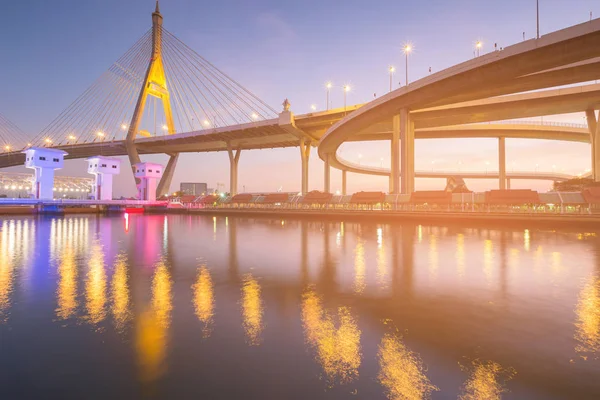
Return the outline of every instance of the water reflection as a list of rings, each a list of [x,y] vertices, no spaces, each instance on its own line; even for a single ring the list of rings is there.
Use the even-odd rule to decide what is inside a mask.
[[[354,251],[355,255],[354,260],[354,267],[355,273],[354,284],[354,292],[358,294],[362,293],[365,289],[366,285],[366,270],[364,248],[364,241],[359,237],[357,240],[356,246]]]
[[[464,277],[465,273],[465,251],[464,234],[458,234],[456,240],[456,253],[457,271],[460,278]]]
[[[243,325],[247,340],[250,345],[258,345],[261,341],[261,334],[263,330],[263,305],[261,295],[261,288],[256,279],[253,278],[251,274],[247,274],[243,279],[242,294],[242,307]]]
[[[0,322],[6,321],[8,312],[11,302],[11,295],[13,288],[13,269],[14,267],[12,257],[13,250],[11,248],[9,241],[10,234],[7,221],[3,221],[2,227],[2,231],[0,235]]]
[[[355,319],[351,314],[350,309],[346,307],[339,307],[337,315],[337,328],[333,317],[323,309],[322,301],[311,286],[304,293],[302,299],[302,319],[307,342],[316,350],[317,359],[323,370],[330,385],[338,382],[342,384],[348,383],[358,378],[358,369],[361,363],[361,349],[360,342],[361,332]]]
[[[115,261],[111,285],[111,291],[112,303],[111,308],[114,319],[115,327],[118,331],[122,331],[125,327],[131,316],[130,307],[130,301],[127,266],[127,258],[125,254],[119,254]]]
[[[193,297],[193,301],[196,315],[203,325],[202,333],[205,338],[210,336],[212,328],[214,309],[214,294],[213,283],[208,269],[204,265],[199,268],[198,278],[192,288],[194,293]]]
[[[377,231],[377,280],[379,288],[383,288],[387,286],[387,267],[386,256],[383,238],[383,232],[382,228],[378,228]]]
[[[72,245],[68,243],[62,250],[58,267],[58,275],[59,277],[57,291],[57,307],[56,311],[57,317],[64,320],[73,316],[77,307],[77,277],[78,273],[75,256],[75,252]]]
[[[106,316],[106,304],[107,298],[106,293],[107,279],[105,270],[104,257],[101,245],[97,242],[92,245],[90,258],[88,262],[88,269],[87,278],[85,286],[86,296],[87,321],[94,325],[104,320]]]
[[[600,352],[600,278],[596,277],[592,277],[586,281],[580,293],[576,309],[576,329],[575,338],[578,343],[576,347],[576,351],[583,354],[596,353]],[[597,358],[597,353],[593,355]]]
[[[464,370],[470,371],[470,375],[467,381],[464,383],[462,392],[459,398],[461,400],[497,400],[501,399],[503,393],[507,391],[504,383],[509,380],[517,373],[512,369],[505,369],[499,364],[492,361],[482,362],[479,360],[475,360],[470,367],[463,367]]]
[[[165,362],[167,347],[167,335],[171,320],[172,302],[172,283],[169,271],[164,260],[160,260],[155,267],[151,285],[151,292],[152,294],[150,304],[145,310],[141,312],[137,320],[136,345],[140,368],[140,378],[146,382],[151,382],[155,380],[165,373],[166,369]]]
[[[425,368],[419,356],[407,349],[401,338],[391,334],[386,334],[381,341],[378,352],[378,357],[380,369],[378,380],[385,389],[389,399],[421,399],[428,398],[433,391],[439,390],[434,384],[433,386],[425,374]]]

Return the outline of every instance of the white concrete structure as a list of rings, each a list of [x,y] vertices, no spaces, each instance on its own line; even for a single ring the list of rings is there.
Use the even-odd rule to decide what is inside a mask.
[[[113,179],[113,175],[116,175],[120,173],[120,160],[115,158],[103,156],[96,156],[85,159],[88,161],[88,167],[87,172],[95,176],[95,181],[92,190],[92,195],[95,200],[112,200]]]
[[[158,182],[162,176],[165,168],[159,164],[147,162],[133,164],[135,178],[140,180],[138,187],[138,200],[155,201],[156,197]]]
[[[38,199],[53,199],[54,195],[53,191],[54,183],[54,170],[63,168],[64,164],[64,157],[67,153],[62,150],[33,147],[21,152],[25,154],[25,167],[35,170],[34,180],[32,184],[31,193],[32,197]]]

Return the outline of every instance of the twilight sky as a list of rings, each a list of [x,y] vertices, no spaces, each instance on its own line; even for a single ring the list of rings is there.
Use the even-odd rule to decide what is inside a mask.
[[[225,0],[216,1],[162,0],[160,5],[165,28],[277,110],[285,97],[289,99],[296,114],[309,112],[311,104],[325,109],[325,81],[333,81],[332,98],[333,107],[343,106],[342,84],[349,84],[353,89],[348,95],[348,104],[365,102],[388,91],[389,84],[388,65],[396,66],[395,85],[404,80],[404,59],[400,49],[409,40],[416,48],[409,61],[409,73],[411,81],[427,75],[429,67],[438,71],[473,57],[473,46],[478,39],[484,42],[483,52],[491,51],[495,42],[504,47],[535,35],[535,0],[395,0],[347,1],[307,0],[303,1]],[[0,26],[4,94],[0,98],[0,112],[33,137],[79,95],[150,27],[154,0],[4,0],[2,4],[3,22]],[[297,148],[243,152],[240,161],[239,189],[249,191],[298,191],[300,187],[300,154]],[[497,170],[496,140],[490,139],[417,140],[416,169],[455,170]],[[509,170],[556,170],[576,174],[590,168],[589,144],[507,139],[507,165]],[[228,158],[226,153],[181,155],[171,190],[177,190],[181,181],[207,182],[211,188],[222,182],[228,188]],[[591,10],[595,19],[600,16],[600,2],[596,0],[540,0],[540,30],[543,34],[589,20]],[[385,143],[353,143],[342,146],[342,157],[364,164],[389,165],[389,144]],[[369,190],[387,190],[387,178],[348,174],[348,191]],[[310,188],[322,190],[323,165],[313,149],[310,170]],[[133,195],[134,185],[126,167],[116,181],[115,195]],[[85,176],[85,161],[73,160],[58,174]],[[484,190],[497,187],[496,180],[466,181],[471,190]],[[585,123],[582,113],[548,117],[544,120]],[[444,189],[444,180],[417,180],[417,189]],[[550,182],[513,182],[512,187],[530,187],[546,191]],[[332,174],[332,190],[340,189],[341,173],[335,169]],[[151,156],[143,160],[166,162],[165,156]]]

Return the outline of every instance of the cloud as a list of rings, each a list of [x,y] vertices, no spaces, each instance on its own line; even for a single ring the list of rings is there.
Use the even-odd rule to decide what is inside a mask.
[[[256,22],[260,30],[266,37],[263,42],[268,45],[277,46],[293,42],[298,36],[292,26],[279,15],[275,12],[263,12],[256,17]]]

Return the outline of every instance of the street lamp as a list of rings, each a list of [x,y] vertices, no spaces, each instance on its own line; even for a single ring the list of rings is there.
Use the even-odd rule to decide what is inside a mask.
[[[390,92],[392,91],[393,79],[393,73],[395,72],[395,68],[394,66],[390,66],[389,69],[389,82]]]
[[[480,49],[481,49],[483,44],[482,43],[482,42],[478,40],[475,44],[476,49],[477,53],[477,57],[479,57],[480,53]]]
[[[350,90],[350,86],[346,84],[346,85],[343,86],[344,96],[344,111],[346,111],[346,95]]]
[[[311,105],[311,110],[316,111],[316,105],[314,104]]]
[[[405,59],[406,79],[406,84],[407,86],[409,82],[408,79],[408,57],[411,52],[413,48],[411,44],[406,44],[403,49],[403,51],[405,55]]]
[[[162,129],[166,131],[167,129],[168,131],[168,126],[165,124],[163,124]]]
[[[6,145],[5,148],[6,151],[10,151],[11,150],[11,146],[10,145]]]
[[[122,125],[121,123],[121,129],[125,131],[126,129],[127,131],[128,125],[123,123]]]
[[[329,98],[330,96],[330,89],[332,88],[332,84],[331,82],[327,82],[325,86],[326,86],[326,108],[327,112],[329,110],[330,102]]]

